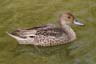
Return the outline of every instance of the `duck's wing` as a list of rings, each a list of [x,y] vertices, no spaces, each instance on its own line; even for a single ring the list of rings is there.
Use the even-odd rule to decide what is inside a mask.
[[[41,31],[44,30],[42,31],[49,29],[55,28],[55,25],[49,24],[46,25],[35,27],[24,29],[18,29],[8,34],[12,35],[23,38],[26,38],[28,36],[34,36],[39,32],[37,31]]]
[[[39,30],[52,28],[54,28],[57,27],[53,24],[46,24],[48,25],[39,26],[26,29],[27,30],[34,30],[32,29]]]
[[[46,29],[38,30],[36,33],[36,35],[42,35],[47,36],[58,37],[62,36],[63,33],[64,35],[64,30],[63,30],[59,28],[50,28]]]
[[[63,32],[65,31],[60,28],[53,27],[51,28],[46,28],[46,30],[43,26],[43,28],[39,27],[34,28],[34,27],[31,29],[26,29],[28,30],[20,29],[15,31],[11,33],[9,33],[7,34],[21,42],[22,43],[23,41],[23,43],[27,42],[33,44],[34,45],[47,46],[51,46],[59,44],[63,44],[64,41],[65,43],[69,40],[68,39],[65,33]]]

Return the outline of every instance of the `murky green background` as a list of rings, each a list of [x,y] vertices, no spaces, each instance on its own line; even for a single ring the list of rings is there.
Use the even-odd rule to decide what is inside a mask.
[[[0,0],[0,64],[96,64],[96,0]],[[71,11],[74,15],[78,17],[78,19],[85,23],[85,26],[83,27],[72,26],[75,31],[77,35],[77,40],[69,44],[57,46],[49,47],[35,47],[31,45],[19,45],[17,41],[6,34],[7,31],[12,31],[18,28],[26,28],[30,27],[37,26],[49,23],[52,23],[57,25],[57,23],[56,23],[58,15],[64,11]]]

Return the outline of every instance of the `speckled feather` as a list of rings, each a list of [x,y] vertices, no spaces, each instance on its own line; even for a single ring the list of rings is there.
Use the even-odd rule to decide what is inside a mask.
[[[67,36],[62,29],[58,28],[52,28],[48,29],[38,30],[36,33],[36,37],[35,35],[34,40],[35,44],[34,45],[48,46],[58,45],[59,44],[63,44],[67,42],[68,41],[68,37]]]
[[[70,26],[70,24],[74,23],[80,25],[84,25],[80,23],[78,23],[75,19],[75,18],[71,13],[67,12],[65,13],[61,15],[60,15],[59,19],[59,23],[60,27],[57,27],[51,24],[42,26],[36,27],[25,29],[20,29],[15,31],[11,33],[8,33],[8,35],[9,35],[16,39],[19,43],[20,44],[30,44],[38,46],[50,46],[62,44],[68,43],[76,39],[76,35],[74,31]]]
[[[32,43],[33,45],[37,45],[37,46],[53,46],[53,45],[63,44],[63,43],[66,43],[67,40],[68,40],[68,37],[66,36],[66,34],[64,34],[64,30],[61,29],[59,28],[51,27],[51,28],[47,26],[35,27],[35,28],[34,27],[30,29],[27,29],[27,30],[17,30],[11,33],[12,34],[20,37],[19,37],[24,38],[26,39],[28,37],[35,40],[33,40],[34,43]],[[34,35],[31,35],[31,34],[34,34]],[[33,32],[34,30],[35,32]],[[35,35],[35,36],[34,36]],[[65,36],[65,37],[64,36]],[[27,43],[27,42],[26,42]]]

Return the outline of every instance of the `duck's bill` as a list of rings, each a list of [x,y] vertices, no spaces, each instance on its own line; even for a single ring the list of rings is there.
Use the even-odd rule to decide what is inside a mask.
[[[84,24],[77,20],[74,20],[74,24],[81,26],[85,25]]]

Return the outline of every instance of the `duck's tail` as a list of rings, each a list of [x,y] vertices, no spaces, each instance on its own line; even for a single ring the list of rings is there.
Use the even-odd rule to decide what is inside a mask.
[[[11,34],[13,33],[6,32],[7,34],[17,40],[24,40],[24,39],[18,36]]]

